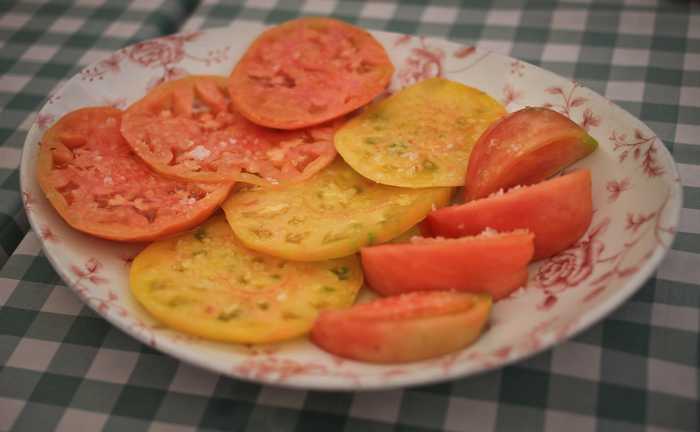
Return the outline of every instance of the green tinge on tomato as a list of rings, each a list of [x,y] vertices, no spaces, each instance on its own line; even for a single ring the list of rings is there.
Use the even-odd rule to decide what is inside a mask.
[[[229,223],[238,238],[251,249],[281,258],[297,261],[314,261],[342,257],[356,253],[363,246],[386,242],[409,230],[435,208],[447,205],[451,196],[451,188],[433,188],[411,189],[381,185],[363,177],[338,158],[334,163],[307,180],[281,188],[262,188],[240,191],[232,196],[222,205]]]
[[[550,177],[570,165],[592,153],[598,146],[597,141],[582,128],[565,116],[550,109],[529,107],[510,114],[493,124],[484,132],[476,143],[471,155],[467,171],[465,187],[465,199],[470,200],[485,197],[501,189],[537,183]]]

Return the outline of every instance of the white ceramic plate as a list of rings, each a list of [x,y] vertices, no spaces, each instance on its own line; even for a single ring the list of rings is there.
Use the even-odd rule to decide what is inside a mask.
[[[31,226],[41,237],[47,256],[64,281],[88,304],[117,327],[145,343],[182,360],[230,376],[260,382],[308,389],[345,390],[387,388],[463,377],[507,364],[555,345],[604,317],[629,297],[649,278],[671,245],[679,216],[682,196],[677,172],[669,153],[648,127],[603,97],[574,82],[518,60],[445,41],[380,32],[373,33],[387,49],[397,69],[391,88],[395,89],[437,74],[482,89],[514,110],[527,105],[551,107],[569,116],[588,130],[601,143],[598,151],[576,165],[592,169],[595,213],[592,225],[576,245],[559,255],[531,266],[528,285],[495,306],[490,327],[476,344],[460,352],[427,361],[401,365],[377,366],[339,359],[319,350],[305,339],[270,346],[250,347],[209,342],[161,327],[134,300],[128,290],[128,265],[139,247],[100,240],[77,232],[66,225],[45,199],[35,177],[38,144],[43,132],[61,115],[83,106],[110,105],[122,108],[143,96],[147,89],[165,80],[188,74],[228,74],[239,57],[263,26],[246,22],[233,27],[171,36],[142,42],[119,51],[85,69],[50,97],[27,136],[21,163],[21,185]]]

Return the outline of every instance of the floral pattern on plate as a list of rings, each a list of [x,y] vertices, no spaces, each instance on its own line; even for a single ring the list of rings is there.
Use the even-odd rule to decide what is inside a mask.
[[[654,271],[672,242],[680,212],[681,190],[677,172],[669,153],[649,128],[609,101],[579,84],[518,60],[447,41],[381,32],[372,32],[387,49],[397,69],[388,93],[427,77],[443,76],[481,89],[504,103],[510,112],[526,106],[548,106],[567,115],[588,130],[601,143],[597,152],[575,165],[592,169],[595,215],[588,232],[569,250],[530,266],[529,284],[495,306],[489,329],[477,343],[464,350],[427,361],[398,365],[372,365],[341,359],[321,351],[305,339],[267,346],[244,346],[211,342],[172,331],[155,322],[131,297],[128,287],[128,265],[143,245],[120,244],[86,236],[68,227],[45,199],[36,181],[36,161],[41,135],[60,116],[79,107],[105,104],[123,108],[158,83],[187,74],[228,74],[237,59],[263,27],[258,24],[246,23],[235,26],[144,41],[123,49],[86,68],[49,96],[26,140],[21,165],[21,184],[24,205],[34,230],[40,235],[47,256],[66,283],[89,305],[116,326],[145,343],[178,358],[219,373],[248,380],[309,389],[355,390],[359,388],[386,388],[439,381],[470,375],[519,360],[567,339],[601,319],[634,293]]]

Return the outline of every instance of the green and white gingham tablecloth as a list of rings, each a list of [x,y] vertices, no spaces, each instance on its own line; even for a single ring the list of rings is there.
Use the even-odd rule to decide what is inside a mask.
[[[133,2],[97,0],[59,1],[0,1],[0,222],[0,292],[0,430],[37,431],[189,431],[193,430],[274,431],[662,431],[699,429],[700,263],[700,4],[693,1],[619,0],[513,1],[418,2],[344,2],[151,0]],[[297,391],[257,385],[204,372],[148,348],[111,326],[79,301],[61,282],[43,255],[36,235],[28,230],[18,189],[18,165],[25,135],[49,93],[85,65],[129,43],[177,31],[228,25],[242,19],[273,23],[308,14],[333,16],[370,28],[442,37],[473,44],[523,59],[579,81],[614,100],[650,126],[666,144],[680,166],[685,200],[677,240],[657,274],[626,304],[601,323],[567,343],[524,362],[491,373],[435,385],[381,392],[329,393]]]

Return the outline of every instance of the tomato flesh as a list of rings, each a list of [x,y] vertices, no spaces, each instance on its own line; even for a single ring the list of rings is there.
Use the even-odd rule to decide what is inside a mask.
[[[537,183],[553,175],[594,151],[598,144],[585,130],[562,114],[549,109],[528,107],[508,115],[492,125],[483,133],[475,145],[470,158],[466,177],[465,190],[466,200],[483,198],[501,189]]]
[[[341,310],[325,311],[320,314],[311,331],[311,340],[323,349],[339,356],[357,360],[378,363],[393,363],[417,361],[449,353],[466,347],[479,337],[488,318],[491,307],[490,296],[450,291],[431,291],[410,293],[376,300]]]
[[[527,279],[527,265],[533,257],[533,234],[526,231],[515,231],[510,233],[490,234],[454,239],[432,239],[414,238],[411,243],[399,244],[388,244],[361,248],[361,257],[366,279],[370,288],[382,295],[393,295],[408,292],[430,290],[454,290],[478,293],[490,293],[495,300],[503,298],[516,289],[524,285]]]
[[[460,83],[441,78],[432,78],[403,89],[390,97],[372,105],[339,129],[334,138],[336,149],[347,163],[365,177],[382,184],[410,188],[463,185],[472,147],[484,130],[493,122],[505,114],[503,106],[484,92]]]
[[[268,343],[297,337],[309,331],[320,310],[351,306],[362,283],[362,273],[357,256],[310,263],[294,263],[257,253],[246,248],[238,241],[223,217],[219,215],[193,231],[152,244],[142,251],[134,260],[130,270],[130,288],[137,300],[156,318],[169,326],[189,334],[220,341],[247,343]]]
[[[216,182],[233,180],[259,184],[267,184],[301,180],[310,176],[331,162],[336,154],[332,140],[334,131],[339,123],[328,124],[297,131],[280,131],[259,126],[249,121],[232,107],[226,88],[226,77],[201,75],[188,77],[162,84],[126,110],[121,131],[136,153],[154,169],[162,174],[191,181]]]
[[[534,233],[534,260],[541,259],[563,251],[574,243],[585,233],[592,219],[592,204],[591,175],[589,170],[580,170],[527,187],[518,188],[503,194],[476,200],[460,205],[442,208],[430,213],[426,219],[427,230],[431,235],[454,238],[477,234],[488,228],[503,231],[526,229]]]
[[[238,110],[252,122],[269,127],[283,129],[296,129],[322,123],[350,112],[366,104],[383,91],[392,76],[394,69],[384,48],[367,31],[340,21],[327,18],[302,18],[287,22],[266,31],[256,39],[233,70],[229,80],[230,94]]]
[[[451,194],[451,188],[404,189],[374,183],[358,174],[339,158],[315,176],[302,182],[277,188],[260,188],[241,191],[231,196],[222,206],[232,228],[241,241],[251,248],[274,256],[297,261],[310,261],[340,257],[356,253],[363,245],[383,243],[407,231],[426,216],[433,209],[448,204]]]
[[[226,197],[231,187],[231,182],[214,184],[186,182],[165,178],[154,172],[134,154],[120,133],[121,110],[105,107],[95,107],[76,110],[64,116],[46,132],[42,140],[38,168],[38,180],[46,196],[62,217],[75,228],[93,235],[113,240],[132,241],[153,240],[196,225],[208,217]]]

